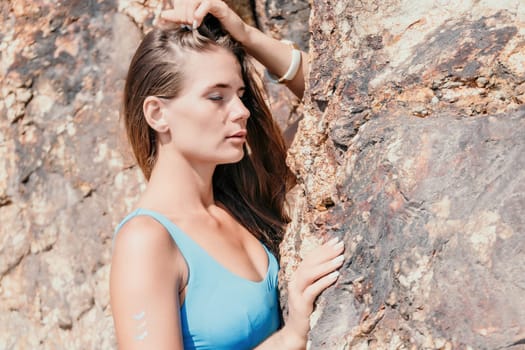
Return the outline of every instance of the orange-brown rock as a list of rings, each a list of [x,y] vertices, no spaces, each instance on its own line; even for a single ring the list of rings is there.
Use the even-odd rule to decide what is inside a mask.
[[[298,175],[291,223],[282,246],[282,291],[300,256],[328,236],[339,235],[346,241],[346,259],[339,282],[319,298],[317,311],[313,314],[310,349],[518,349],[525,341],[524,220],[525,199],[524,176],[525,6],[521,0],[437,1],[295,1],[233,2],[248,22],[252,20],[275,37],[291,39],[310,49],[312,68],[305,97],[305,115],[301,123],[302,107],[281,87],[269,85],[273,110],[291,139],[298,129],[288,160]],[[152,26],[162,0],[37,1],[13,0],[0,3],[0,349],[116,349],[109,299],[108,282],[112,230],[121,218],[133,207],[144,181],[131,157],[119,125],[120,93],[129,60],[144,32]]]
[[[290,160],[300,180],[292,222],[283,245],[282,285],[302,255],[325,237],[338,236],[346,241],[346,260],[337,283],[319,298],[317,310],[311,319],[310,349],[491,349],[523,347],[525,340],[525,258],[524,218],[525,202],[525,110],[523,106],[523,85],[525,81],[525,7],[522,1],[338,1],[330,2],[313,0],[312,4],[310,53],[312,65],[304,108],[305,112],[290,152]]]

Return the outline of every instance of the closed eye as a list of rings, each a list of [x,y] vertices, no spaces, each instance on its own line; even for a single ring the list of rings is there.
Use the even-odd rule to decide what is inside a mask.
[[[214,101],[222,101],[224,99],[223,96],[219,95],[212,95],[207,97],[209,98],[207,99]]]

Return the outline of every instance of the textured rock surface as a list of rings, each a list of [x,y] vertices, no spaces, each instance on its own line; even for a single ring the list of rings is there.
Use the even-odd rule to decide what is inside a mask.
[[[113,1],[69,1],[58,3],[38,1],[3,1],[0,5],[1,56],[0,61],[1,90],[0,121],[0,349],[114,349],[114,333],[109,307],[108,279],[112,229],[125,211],[129,210],[140,183],[139,173],[122,154],[123,139],[119,137],[118,106],[126,65],[142,33],[130,17],[118,11],[118,5]]]
[[[258,26],[264,31],[277,38],[293,40],[304,50],[308,50],[310,35],[309,25],[310,9],[309,1],[303,0],[294,0],[290,1],[278,0],[256,0],[255,5],[256,17]]]
[[[283,277],[291,273],[299,256],[309,250],[324,236],[342,236],[346,242],[346,259],[339,282],[318,299],[318,308],[312,320],[310,349],[476,349],[523,348],[525,341],[525,245],[523,213],[525,209],[525,111],[522,106],[525,99],[525,5],[522,1],[441,1],[339,1],[329,2],[313,0],[310,51],[313,62],[305,104],[305,115],[291,150],[291,161],[301,181],[292,223],[283,246]]]
[[[524,67],[525,9],[521,1],[421,1],[416,4],[406,1],[333,1],[312,1],[312,68],[306,100],[306,113],[291,151],[290,163],[300,176],[292,222],[283,247],[283,278],[292,271],[298,257],[326,236],[341,235],[347,242],[347,260],[339,283],[319,299],[319,307],[312,321],[311,348],[320,349],[449,349],[454,348],[493,349],[518,343],[525,338],[524,223],[524,117],[525,71]],[[19,0],[0,3],[0,349],[113,349],[115,344],[108,297],[108,277],[112,228],[133,205],[144,182],[129,154],[118,124],[119,99],[127,64],[143,32],[150,28],[161,0],[113,0],[56,2]],[[276,37],[291,38],[307,46],[308,1],[254,1],[259,25]],[[270,96],[276,114],[291,137],[302,109],[286,91],[271,85]],[[248,1],[234,2],[248,22],[253,14]]]

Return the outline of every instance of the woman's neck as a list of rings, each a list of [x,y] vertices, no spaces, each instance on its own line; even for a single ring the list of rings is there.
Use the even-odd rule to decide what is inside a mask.
[[[162,209],[169,211],[175,210],[180,212],[180,210],[189,211],[201,210],[215,204],[214,200],[212,179],[215,168],[214,164],[198,164],[190,162],[179,154],[160,152],[157,160],[152,172],[146,189],[140,201],[139,205]]]

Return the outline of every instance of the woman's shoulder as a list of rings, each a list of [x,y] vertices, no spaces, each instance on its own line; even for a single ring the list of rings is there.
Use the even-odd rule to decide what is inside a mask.
[[[124,290],[134,290],[146,293],[153,285],[157,288],[163,288],[164,284],[179,286],[184,284],[187,274],[184,258],[166,228],[152,217],[139,215],[129,218],[121,225],[113,242],[111,282],[112,288]],[[170,280],[175,283],[170,284]]]
[[[125,259],[129,258],[145,260],[144,263],[153,258],[157,261],[162,258],[169,259],[176,257],[179,253],[177,246],[168,231],[160,222],[149,216],[142,215],[138,215],[130,218],[123,223],[115,234],[113,245],[113,258],[121,256]]]

